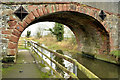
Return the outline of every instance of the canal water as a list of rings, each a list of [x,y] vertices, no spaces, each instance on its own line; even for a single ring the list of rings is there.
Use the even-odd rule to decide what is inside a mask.
[[[81,64],[83,65],[92,72],[96,75],[101,78],[104,78],[105,80],[110,79],[117,79],[118,80],[119,77],[120,79],[120,67],[117,65],[105,62],[100,60],[94,59],[89,58],[85,57],[78,53],[71,53],[64,51],[64,55],[75,59]],[[73,72],[73,64],[65,60],[64,61],[65,66],[69,71]],[[77,74],[78,78],[87,78],[87,76],[79,70],[77,68]],[[43,59],[50,64],[51,63],[49,59],[48,59],[44,56],[43,55]],[[50,52],[49,52],[45,50],[43,50],[46,55],[50,57]],[[64,77],[67,78],[69,78],[68,74],[65,73]],[[52,67],[55,69],[55,65],[54,62]],[[41,55],[42,56],[40,52],[39,55]],[[46,46],[42,45],[43,46],[45,47]],[[75,54],[73,55],[70,54]],[[53,58],[54,60],[54,55]]]
[[[70,54],[68,55],[75,59],[81,64],[83,65],[92,72],[99,77],[105,79],[117,79],[118,80],[118,77],[120,80],[120,66],[110,63],[99,60],[86,57],[78,53],[74,54],[76,53],[71,53],[71,54],[67,52],[64,53],[66,54]],[[82,72],[78,70],[78,74],[77,72],[79,78],[87,78]],[[75,55],[70,55],[73,54]]]

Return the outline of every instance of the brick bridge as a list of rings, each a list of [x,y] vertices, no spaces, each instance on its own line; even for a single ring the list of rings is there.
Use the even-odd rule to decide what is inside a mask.
[[[61,23],[69,27],[71,30],[75,34],[76,38],[79,48],[78,47],[79,51],[81,51],[87,53],[99,55],[97,54],[106,54],[108,55],[117,50],[118,50],[118,22],[119,16],[116,14],[101,10],[87,5],[74,2],[49,2],[41,3],[43,2],[31,3],[11,3],[7,2],[9,3],[1,3],[1,7],[3,7],[2,12],[2,20],[1,18],[3,28],[1,28],[2,38],[2,44],[7,47],[7,55],[12,56],[16,56],[18,43],[20,37],[23,31],[29,26],[38,22],[45,22],[43,21],[56,22]],[[19,11],[22,7],[22,9],[24,8],[23,12],[17,11],[16,10],[18,9]],[[101,18],[100,16],[101,14]]]

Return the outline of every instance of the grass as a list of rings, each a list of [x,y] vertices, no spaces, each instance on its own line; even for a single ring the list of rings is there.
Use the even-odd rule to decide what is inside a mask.
[[[50,36],[47,36],[43,37],[39,39],[33,37],[27,38],[21,37],[19,41],[19,45],[25,44],[24,43],[24,39],[31,40],[38,42],[38,43],[43,44],[48,47],[48,49],[55,50],[62,49],[60,50],[66,51],[71,53],[75,52],[73,53],[77,53],[80,52],[76,49],[78,48],[77,44],[75,44],[73,43],[73,39],[69,38],[67,38],[60,42],[57,41],[55,37]],[[19,49],[25,49],[24,46],[18,46]]]
[[[120,50],[115,50],[110,53],[115,56],[120,57]]]
[[[115,58],[111,56],[103,54],[99,54],[95,56],[95,58],[105,61],[111,62],[112,63],[116,63]]]
[[[6,75],[7,73],[8,72],[16,67],[12,66],[9,66],[8,68],[2,68],[2,74]]]
[[[45,44],[43,45],[47,46],[48,49],[55,50],[60,50],[58,49],[65,51],[66,51],[71,54],[80,53],[82,53],[78,51],[78,49],[77,42],[76,44],[73,38],[66,38],[62,41],[61,42],[57,42],[56,38],[51,36],[46,36],[44,37],[43,37],[39,39],[33,37],[27,38],[22,37],[21,40],[27,39],[28,40],[32,40],[38,42],[40,44]],[[108,60],[106,61],[115,61],[111,56],[110,59],[106,58],[107,56],[106,55],[102,55],[96,54],[101,60],[104,59],[106,60],[104,61]],[[120,57],[120,53],[119,55],[120,51],[116,50],[115,51],[111,51],[113,52],[109,53],[115,56]]]

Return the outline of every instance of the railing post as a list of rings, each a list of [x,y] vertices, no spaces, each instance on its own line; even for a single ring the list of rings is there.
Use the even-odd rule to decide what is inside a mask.
[[[73,62],[73,72],[77,77],[77,67]]]
[[[50,58],[53,59],[53,53],[50,52]],[[50,62],[51,68],[53,66],[53,62],[51,60]],[[51,74],[53,75],[53,70],[51,70]]]
[[[34,41],[33,43],[36,48],[36,45]],[[33,46],[34,50],[37,50],[34,48]],[[34,53],[35,55],[35,52]]]
[[[25,41],[25,49],[26,47],[26,39]]]
[[[43,48],[41,48],[41,52],[43,53]],[[43,57],[43,54],[41,54],[42,59]],[[42,64],[44,64],[43,60],[42,60]]]
[[[37,49],[39,48],[38,45],[36,45]],[[39,53],[38,49],[37,52],[38,53]]]
[[[31,44],[33,45],[31,48],[32,48],[32,52],[34,48],[33,46],[35,45],[33,43],[31,40]]]

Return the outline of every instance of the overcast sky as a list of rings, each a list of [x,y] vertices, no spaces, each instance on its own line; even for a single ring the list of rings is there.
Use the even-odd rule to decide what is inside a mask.
[[[31,36],[35,36],[36,32],[37,32],[39,27],[43,29],[43,35],[47,35],[47,34],[51,32],[49,31],[45,31],[48,30],[49,28],[53,28],[55,24],[55,22],[41,22],[34,24],[30,26],[23,31],[22,36],[25,36],[26,35],[28,30],[31,31]],[[72,33],[72,32],[68,27],[64,25],[64,36],[69,36],[74,33]],[[46,30],[44,30],[45,28]]]
[[[53,22],[40,22],[35,24],[34,24],[25,29],[23,33],[22,32],[22,36],[26,35],[26,34],[28,30],[32,32],[31,33],[32,36],[35,35],[38,29],[38,27],[40,27],[44,29],[46,29],[53,28],[55,23]],[[44,31],[44,36],[47,32],[48,34],[48,31]]]

